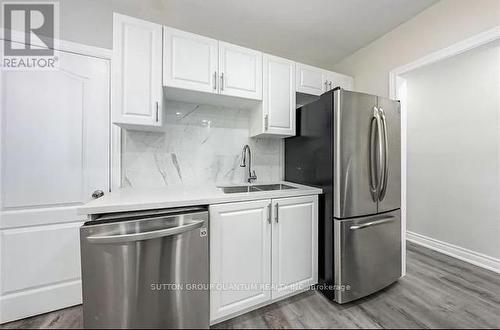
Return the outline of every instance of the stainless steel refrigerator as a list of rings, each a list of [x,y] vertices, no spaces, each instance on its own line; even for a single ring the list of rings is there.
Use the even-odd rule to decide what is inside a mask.
[[[396,281],[401,275],[401,233],[400,198],[401,194],[400,171],[401,166],[400,151],[400,102],[368,94],[348,91],[338,88],[321,95],[319,100],[297,109],[297,136],[285,139],[285,179],[289,181],[321,187],[324,192],[320,199],[319,216],[319,282],[318,289],[331,299],[343,303],[369,295]]]

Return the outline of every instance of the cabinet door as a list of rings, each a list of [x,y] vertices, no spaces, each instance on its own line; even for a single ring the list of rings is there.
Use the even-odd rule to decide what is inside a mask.
[[[264,93],[263,97],[264,117],[264,127],[266,133],[289,136],[295,135],[295,67],[294,62],[281,58],[269,55],[264,55]]]
[[[303,197],[277,199],[273,200],[273,218],[272,241],[273,250],[272,257],[272,280],[273,286],[272,299],[274,299],[290,294],[296,291],[302,291],[317,283],[318,274],[317,265],[317,244],[318,234],[317,230],[318,214],[318,196],[305,196]]]
[[[212,321],[220,318],[246,309],[269,300],[271,296],[269,285],[271,281],[271,247],[270,200],[210,205],[210,276],[211,282],[214,286],[210,292],[210,313]]]
[[[171,28],[165,26],[164,31],[164,85],[168,87],[173,87],[197,91],[212,93],[217,93],[217,67],[218,63],[217,50],[217,40],[194,34]]]
[[[325,78],[324,70],[314,67],[299,63],[296,63],[296,91],[302,93],[314,95],[321,95],[325,90]]]
[[[113,123],[128,125],[143,125],[157,127],[162,125],[162,88],[161,79],[162,57],[162,26],[160,25],[114,13],[113,42],[113,59],[112,63],[113,77],[112,83],[113,87]]]
[[[326,76],[328,90],[335,89],[333,88],[340,87],[346,90],[352,90],[353,88],[353,78],[349,76],[341,74],[335,72],[327,71]]]
[[[220,87],[220,94],[252,99],[262,100],[262,54],[261,52],[219,41],[219,65]]]

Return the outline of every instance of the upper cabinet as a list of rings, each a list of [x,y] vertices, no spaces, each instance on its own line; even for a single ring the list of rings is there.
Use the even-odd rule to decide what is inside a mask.
[[[349,90],[352,90],[353,86],[353,78],[349,76],[299,63],[296,63],[296,91],[299,93],[318,96],[323,93],[338,87]]]
[[[245,48],[187,32],[165,27],[164,32],[163,84],[167,88],[165,97],[182,101],[205,102],[207,99],[206,95],[194,94],[193,91],[224,95],[255,100],[262,100],[262,53],[257,51]]]
[[[315,100],[320,95],[338,86],[350,90],[354,85],[351,77],[278,57],[210,38],[115,13],[113,27],[112,94],[113,108],[113,122],[122,127],[134,130],[153,130],[161,128],[163,124],[164,99],[192,103],[218,105],[231,108],[245,108],[251,111],[251,122],[250,133],[251,137],[286,137],[295,135],[295,108]]]
[[[333,89],[337,87],[340,87],[347,90],[352,90],[353,88],[353,78],[349,76],[337,73],[336,72],[326,71],[326,77],[325,86],[327,87],[326,91]]]
[[[113,122],[123,127],[148,130],[162,126],[162,86],[161,82],[162,62],[162,26],[157,24],[114,13],[113,34],[112,86],[113,116]]]
[[[219,90],[220,94],[258,100],[262,100],[262,54],[261,52],[219,41],[219,80],[220,78]]]
[[[270,55],[263,54],[263,101],[260,107],[254,110],[252,114],[252,119],[251,136],[276,136],[280,137],[295,136],[295,62],[285,59]]]
[[[319,68],[299,63],[296,63],[296,91],[301,93],[315,95],[320,96],[326,89],[325,85],[326,79],[325,71]]]
[[[218,41],[213,39],[167,27],[164,27],[164,43],[163,84],[166,86],[210,93],[217,93],[218,57]]]

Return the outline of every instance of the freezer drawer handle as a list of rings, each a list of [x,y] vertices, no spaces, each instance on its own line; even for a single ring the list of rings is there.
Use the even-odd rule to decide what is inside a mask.
[[[393,217],[390,217],[392,218],[388,218],[380,220],[374,221],[359,225],[356,225],[350,226],[350,229],[353,230],[363,229],[369,227],[383,224],[394,221],[397,218]]]
[[[99,244],[106,244],[121,243],[139,241],[181,234],[185,232],[190,231],[197,228],[202,227],[204,220],[200,220],[184,225],[179,226],[172,228],[164,229],[153,231],[139,233],[119,235],[99,236],[91,236],[87,237],[88,243]]]

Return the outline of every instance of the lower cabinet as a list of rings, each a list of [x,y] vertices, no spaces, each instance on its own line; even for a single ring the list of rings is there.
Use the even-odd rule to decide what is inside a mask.
[[[267,301],[271,299],[271,293],[268,287],[263,286],[271,282],[271,229],[270,220],[271,200],[262,200],[258,201],[211,205],[210,210],[210,281],[213,286],[210,293],[210,315],[213,320],[238,312]]]
[[[281,298],[307,289],[312,285],[317,283],[317,196],[292,197],[294,198],[272,199],[235,203],[210,205],[210,275],[212,287],[210,293],[210,308],[211,322],[215,323],[222,320],[259,307]]]
[[[318,223],[317,218],[317,196],[307,196],[303,197],[278,199],[273,200],[273,216],[272,241],[272,282],[273,286],[272,299],[280,298],[296,291],[302,291],[317,283],[318,269],[317,263],[318,259],[317,236],[318,238],[317,227]]]

